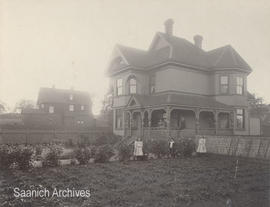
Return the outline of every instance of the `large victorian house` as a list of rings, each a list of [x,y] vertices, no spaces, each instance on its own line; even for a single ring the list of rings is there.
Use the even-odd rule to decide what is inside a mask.
[[[157,32],[148,50],[146,51],[119,45],[116,46],[113,52],[112,59],[108,71],[111,82],[112,94],[113,128],[114,133],[123,136],[140,136],[145,138],[166,137],[171,136],[176,137],[188,135],[193,136],[197,134],[240,135],[248,135],[250,131],[247,96],[247,77],[252,70],[239,54],[229,45],[209,51],[202,50],[202,37],[198,35],[194,36],[194,43],[173,35],[173,20],[170,19],[165,22],[165,33]]]

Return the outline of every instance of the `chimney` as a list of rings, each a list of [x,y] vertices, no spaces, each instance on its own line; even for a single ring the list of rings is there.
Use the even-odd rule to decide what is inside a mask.
[[[193,39],[194,39],[194,42],[195,46],[200,47],[198,48],[202,49],[202,43],[203,37],[199,35],[195,35]]]
[[[165,28],[165,32],[168,36],[172,36],[173,34],[173,26],[174,22],[173,19],[169,19],[164,22]]]

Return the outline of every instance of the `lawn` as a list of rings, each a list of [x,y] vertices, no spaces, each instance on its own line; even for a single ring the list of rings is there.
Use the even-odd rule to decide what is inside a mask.
[[[92,163],[85,166],[66,166],[46,169],[40,168],[33,169],[29,172],[16,171],[8,172],[0,172],[0,206],[8,206],[15,203],[18,206],[31,206],[35,207],[42,206],[89,206],[94,207],[105,206],[155,207],[159,206],[164,207],[179,206],[204,207],[224,207],[226,203],[227,198],[230,197],[234,206],[242,207],[269,207],[270,179],[270,164],[267,162],[243,159],[239,159],[239,167],[237,177],[234,181],[235,163],[236,158],[214,155],[210,155],[206,157],[198,157],[141,161],[132,161],[124,163],[116,162],[101,164],[96,164]],[[55,188],[60,189],[90,189],[91,193],[91,198],[48,198],[14,199],[13,190],[16,186],[22,189],[31,189],[44,188],[51,189]]]

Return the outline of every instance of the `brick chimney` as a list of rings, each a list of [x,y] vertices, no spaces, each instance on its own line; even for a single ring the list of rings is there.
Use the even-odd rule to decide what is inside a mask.
[[[173,26],[174,22],[173,19],[169,19],[164,22],[165,28],[165,33],[170,36],[174,35],[173,34]]]
[[[200,35],[195,35],[193,39],[194,39],[194,42],[195,46],[200,47],[198,48],[202,49],[202,43],[203,37]]]

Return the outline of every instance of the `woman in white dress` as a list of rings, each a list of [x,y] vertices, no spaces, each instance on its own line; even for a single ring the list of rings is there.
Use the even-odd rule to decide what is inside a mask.
[[[199,139],[198,148],[197,149],[197,153],[201,155],[201,154],[205,154],[206,152],[206,147],[205,142],[206,144],[206,139],[203,137]]]
[[[138,160],[142,158],[143,156],[143,143],[141,139],[139,137],[134,143],[134,156],[136,160]]]

